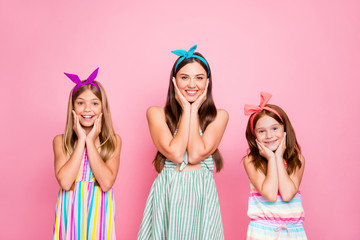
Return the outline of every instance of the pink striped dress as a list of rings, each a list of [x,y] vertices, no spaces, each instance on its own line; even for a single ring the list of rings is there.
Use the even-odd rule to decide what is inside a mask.
[[[301,199],[300,191],[296,194],[292,200],[288,202],[283,201],[279,193],[275,202],[269,202],[262,196],[250,182],[250,193],[248,205],[248,210],[247,214],[251,220],[248,227],[247,236],[247,240],[285,239],[289,240],[292,239],[303,240],[307,239],[303,226],[304,216],[304,212]]]
[[[60,189],[56,207],[55,220],[53,232],[53,239],[70,240],[90,240],[94,239],[99,240],[112,239],[116,239],[115,232],[115,204],[114,200],[113,189],[112,189],[104,193],[96,182],[88,160],[87,153],[85,149],[80,169],[77,176],[75,183],[71,190],[67,191]]]

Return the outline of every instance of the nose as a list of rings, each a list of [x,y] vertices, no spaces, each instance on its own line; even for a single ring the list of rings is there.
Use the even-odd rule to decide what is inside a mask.
[[[194,78],[190,78],[189,82],[188,86],[189,84],[189,87],[195,87],[196,86],[195,83],[195,79]]]
[[[85,111],[90,111],[91,109],[91,107],[89,103],[88,103],[86,104],[85,105]]]
[[[266,131],[266,137],[267,139],[271,139],[273,135],[272,132],[273,131],[268,131],[270,130]]]

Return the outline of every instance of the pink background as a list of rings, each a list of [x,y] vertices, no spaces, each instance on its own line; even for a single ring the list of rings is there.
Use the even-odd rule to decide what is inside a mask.
[[[249,185],[241,160],[246,153],[247,146],[244,134],[247,118],[243,114],[244,103],[258,104],[261,89],[274,94],[271,102],[283,107],[291,119],[306,158],[306,168],[301,188],[306,216],[305,227],[309,239],[358,239],[360,234],[359,173],[359,138],[360,16],[360,4],[356,1],[339,0],[315,1],[212,1],[105,1],[91,1],[70,1],[58,3],[54,1],[10,1],[0,7],[1,35],[1,135],[1,156],[0,239],[51,239],[56,201],[59,187],[54,176],[53,163],[52,138],[64,131],[68,93],[73,85],[62,72],[78,73],[84,80],[96,67],[100,67],[98,78],[104,86],[109,97],[114,124],[123,141],[120,170],[114,187],[116,200],[116,227],[118,239],[136,239],[149,190],[156,175],[152,162],[155,152],[148,130],[145,113],[150,105],[164,105],[171,66],[177,57],[169,52],[175,49],[188,49],[198,43],[198,50],[206,56],[212,68],[214,87],[213,93],[217,107],[226,109],[231,117],[220,148],[225,160],[225,169],[215,176],[219,195],[226,239],[244,239],[249,219],[246,214]]]

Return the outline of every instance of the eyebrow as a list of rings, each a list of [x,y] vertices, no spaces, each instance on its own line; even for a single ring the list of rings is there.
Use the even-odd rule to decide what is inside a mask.
[[[101,101],[97,98],[91,98],[93,99],[89,99],[92,100]],[[87,101],[83,98],[78,98],[75,100],[82,100]]]
[[[272,125],[269,127],[271,128],[275,126],[279,126],[281,125],[277,123]],[[257,129],[265,129],[265,127],[257,127],[259,128],[254,128]]]
[[[205,74],[201,73],[200,74],[196,74],[195,76],[199,76],[200,75],[205,76]],[[189,76],[189,75],[184,73],[180,73],[180,75],[182,75]]]

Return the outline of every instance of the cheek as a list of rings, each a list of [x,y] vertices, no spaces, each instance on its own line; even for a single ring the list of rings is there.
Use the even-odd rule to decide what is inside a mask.
[[[198,83],[198,88],[202,90],[203,92],[205,89],[206,85],[206,81],[200,81],[202,82]]]
[[[256,135],[256,139],[261,142],[263,142],[263,141],[265,138],[263,135],[259,134],[254,134]]]
[[[74,108],[75,113],[77,113],[81,112],[81,106],[77,105],[75,105]]]

